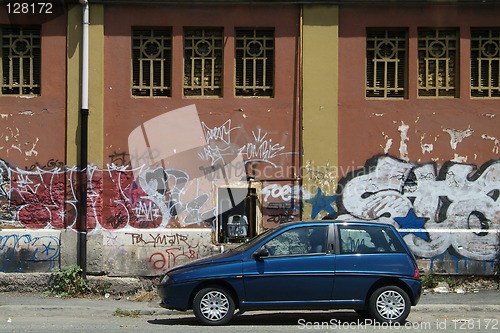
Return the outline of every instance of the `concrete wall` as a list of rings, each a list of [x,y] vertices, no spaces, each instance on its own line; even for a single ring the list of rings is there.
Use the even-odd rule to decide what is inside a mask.
[[[156,275],[172,266],[213,253],[221,225],[218,220],[220,199],[228,187],[254,190],[255,233],[283,222],[330,217],[384,221],[397,226],[425,269],[453,274],[493,274],[498,249],[500,172],[497,99],[471,99],[468,94],[470,26],[497,27],[499,7],[480,8],[452,6],[415,7],[313,6],[236,5],[224,6],[113,6],[91,4],[91,38],[89,144],[87,215],[89,272],[113,275]],[[76,4],[60,15],[40,23],[43,32],[42,95],[29,98],[0,96],[0,271],[46,272],[55,267],[76,262],[79,176],[78,163],[79,138],[81,6]],[[415,54],[417,30],[420,26],[452,26],[460,28],[460,93],[458,98],[425,99],[416,97],[417,58],[409,58],[409,97],[401,100],[366,100],[365,95],[365,39],[366,27],[409,27],[409,54]],[[233,93],[234,28],[251,26],[276,28],[276,95],[272,98],[236,98]],[[173,92],[170,98],[135,98],[131,96],[131,27],[171,25],[173,33]],[[224,98],[186,98],[182,96],[182,35],[184,26],[224,27]],[[140,142],[159,155],[147,154],[150,164],[138,164],[131,158]],[[11,17],[0,11],[0,24],[12,24]]]
[[[220,252],[219,248],[213,245],[211,231],[207,229],[183,229],[151,230],[147,231],[130,228],[126,230],[108,231],[104,230],[91,232],[88,237],[87,246],[87,272],[91,275],[102,275],[122,277],[129,276],[157,276],[169,269],[182,264]],[[77,233],[72,230],[46,230],[4,229],[0,232],[0,272],[9,273],[17,272],[30,273],[50,272],[54,269],[75,264],[78,250]]]

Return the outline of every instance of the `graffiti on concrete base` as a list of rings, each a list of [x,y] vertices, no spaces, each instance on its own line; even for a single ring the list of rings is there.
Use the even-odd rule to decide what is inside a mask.
[[[14,233],[10,234],[4,234],[0,235],[0,272],[22,272],[26,270],[44,272],[50,272],[54,267],[58,267],[60,251],[60,242],[58,237],[46,235],[38,237],[28,233],[24,234],[19,234]]]

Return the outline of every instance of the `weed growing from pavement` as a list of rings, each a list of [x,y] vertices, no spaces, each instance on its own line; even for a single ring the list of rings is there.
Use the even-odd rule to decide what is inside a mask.
[[[140,311],[138,310],[131,310],[133,311],[126,310],[119,308],[117,308],[114,313],[113,315],[119,317],[129,317],[136,318],[140,316]]]
[[[50,278],[50,282],[49,289],[50,293],[60,297],[78,296],[82,296],[89,293],[91,290],[86,281],[81,275],[82,269],[77,265],[72,265],[61,269],[57,269],[53,270]]]

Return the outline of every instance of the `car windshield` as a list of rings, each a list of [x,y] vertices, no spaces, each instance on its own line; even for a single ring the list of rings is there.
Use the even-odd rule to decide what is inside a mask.
[[[268,235],[271,231],[275,230],[275,228],[271,228],[273,229],[269,229],[262,233],[249,240],[249,241],[235,248],[229,250],[227,251],[234,252],[242,252],[251,247],[257,243],[262,239]]]

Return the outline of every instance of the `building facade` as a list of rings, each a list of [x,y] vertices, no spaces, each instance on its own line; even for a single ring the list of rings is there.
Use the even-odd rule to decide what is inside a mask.
[[[46,15],[4,6],[0,17],[3,83],[0,98],[0,243],[2,272],[45,271],[79,261],[89,272],[123,276],[154,276],[175,265],[219,251],[227,243],[238,243],[278,224],[301,219],[344,218],[382,221],[396,225],[426,270],[454,274],[493,274],[498,253],[499,205],[498,126],[500,43],[500,28],[496,22],[500,5],[493,2],[414,3],[410,1],[359,3],[355,1],[256,3],[241,1],[203,1],[188,5],[167,1],[147,2],[89,1],[88,73],[83,72],[82,4],[57,2]],[[82,99],[88,92],[88,127],[82,121]],[[86,73],[90,79],[87,93],[81,83]],[[88,162],[82,174],[82,155]]]

